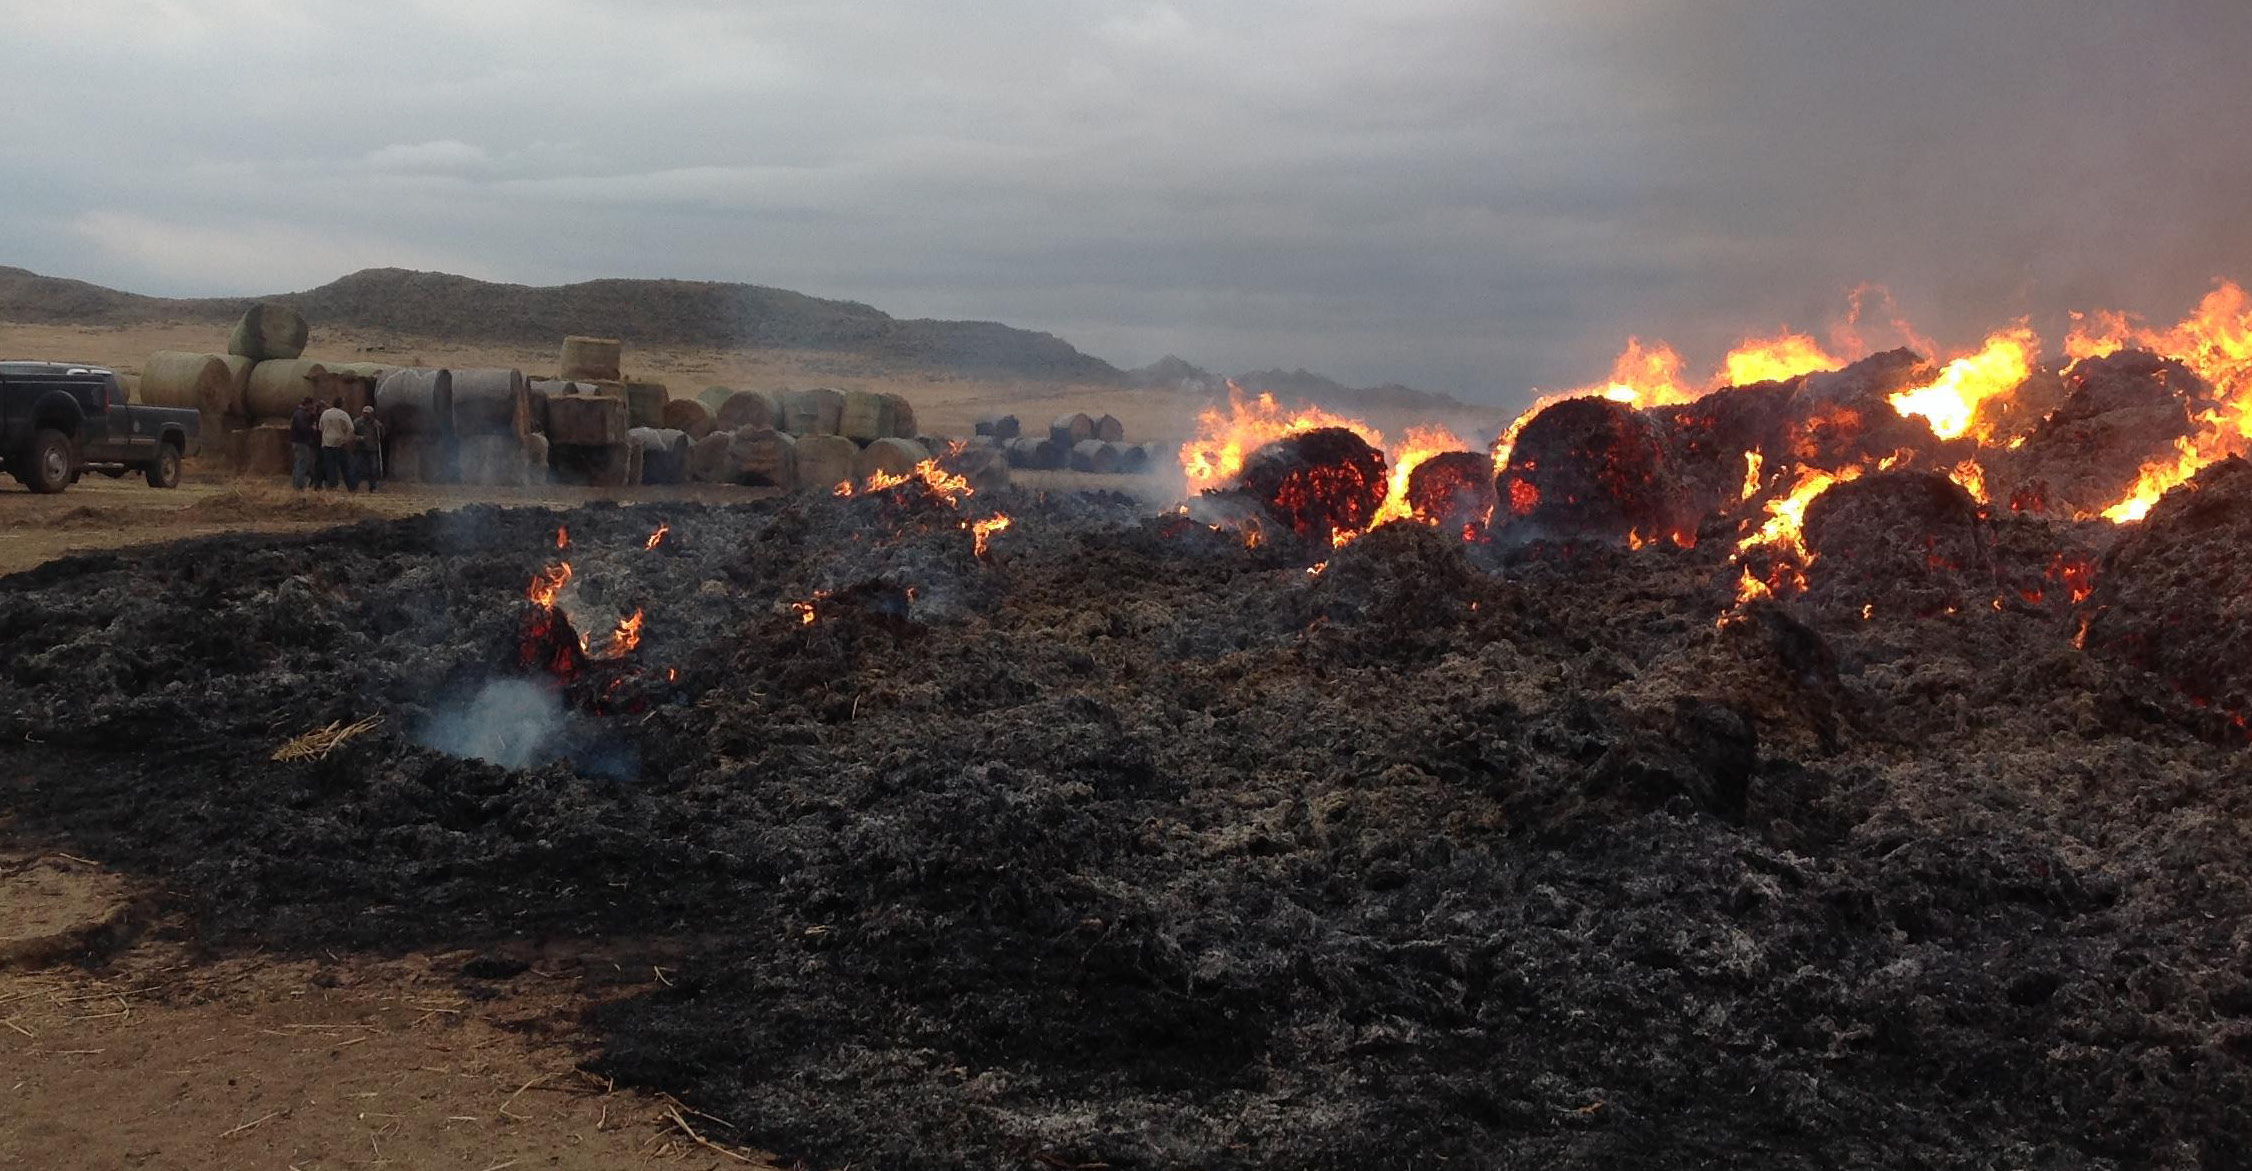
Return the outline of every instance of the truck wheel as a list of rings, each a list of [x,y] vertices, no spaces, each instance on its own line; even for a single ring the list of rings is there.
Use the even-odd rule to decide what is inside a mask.
[[[146,468],[146,481],[151,487],[165,489],[177,488],[181,473],[181,456],[179,448],[169,443],[160,443],[156,460]]]
[[[73,460],[70,439],[61,432],[51,429],[40,429],[35,435],[22,472],[18,477],[33,493],[52,494],[62,492],[73,479]]]

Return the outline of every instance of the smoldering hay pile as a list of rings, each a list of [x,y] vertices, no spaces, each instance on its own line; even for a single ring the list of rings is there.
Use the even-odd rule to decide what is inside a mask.
[[[681,1096],[723,1136],[817,1166],[2221,1166],[2252,1152],[2252,793],[2245,784],[2243,587],[2252,583],[2252,465],[2216,455],[2131,523],[2099,515],[2144,470],[2000,458],[2010,440],[1947,439],[1891,405],[1948,366],[1898,355],[1682,401],[1535,416],[1480,478],[1435,434],[1384,445],[1337,418],[1280,411],[1275,435],[1206,436],[1190,455],[1233,467],[1221,491],[1155,517],[1121,497],[984,490],[928,469],[853,491],[720,506],[470,509],[299,537],[228,537],[74,558],[0,580],[0,807],[22,830],[160,881],[213,946],[470,948],[505,957],[663,941],[666,980],[606,986],[588,1024],[601,1072]],[[2012,425],[2023,453],[2140,431],[2103,406],[2122,394],[2159,430],[2153,379],[2125,351],[2055,375],[2058,406]],[[274,762],[284,737],[373,714],[384,722],[317,761]],[[2193,387],[2181,397],[2191,447],[2218,396]]]

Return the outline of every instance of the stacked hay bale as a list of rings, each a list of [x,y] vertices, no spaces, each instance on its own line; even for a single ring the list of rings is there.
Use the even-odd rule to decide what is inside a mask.
[[[304,318],[292,309],[271,303],[261,302],[252,306],[239,321],[230,335],[228,353],[257,362],[297,359],[303,355],[309,335],[309,328]]]
[[[912,475],[917,466],[931,458],[930,451],[914,441],[895,437],[884,437],[874,441],[859,451],[855,461],[853,478],[856,483],[863,483],[878,474],[900,477]]]
[[[642,451],[642,470],[637,482],[648,484],[677,484],[687,481],[691,442],[685,432],[674,429],[635,427],[628,430],[629,441]]]
[[[632,426],[648,429],[664,428],[666,408],[670,401],[669,388],[662,383],[629,380],[622,384],[622,392],[627,401],[629,422]]]
[[[819,433],[796,435],[794,444],[797,486],[809,491],[829,491],[839,484],[856,482],[860,449],[850,440],[834,434]]]
[[[1112,444],[1122,444],[1125,437],[1125,431],[1122,421],[1112,415],[1106,413],[1093,421],[1093,438]]]
[[[623,399],[599,393],[570,393],[549,396],[547,405],[549,461],[559,476],[573,481],[607,487],[626,486],[632,461],[626,403]]]
[[[692,440],[700,440],[715,429],[715,421],[712,412],[698,399],[673,399],[666,404],[663,414],[663,423],[665,428],[683,431]]]
[[[798,486],[797,439],[772,427],[745,427],[727,434],[728,441],[720,450],[717,480],[750,486],[774,487],[789,490]]]
[[[1072,446],[1068,462],[1072,470],[1086,473],[1105,474],[1115,473],[1119,467],[1118,447],[1114,444],[1091,438]]]
[[[615,339],[569,336],[563,340],[560,357],[560,378],[565,381],[614,382],[621,380],[622,341]]]
[[[528,380],[521,371],[511,368],[453,370],[451,432],[455,440],[453,458],[462,482],[483,485],[522,486],[535,480],[525,442],[533,429]]]
[[[1072,413],[1058,416],[1050,423],[1049,440],[1065,452],[1069,452],[1081,443],[1094,438],[1094,420],[1084,413]]]
[[[234,445],[238,452],[236,467],[240,475],[288,475],[293,464],[288,428],[289,417],[307,395],[327,404],[341,398],[340,384],[323,363],[301,358],[261,360],[251,367],[243,391],[243,418],[247,425]]]
[[[843,391],[837,433],[864,446],[892,436],[894,423],[892,403],[883,395],[861,390]]]
[[[441,482],[448,476],[454,414],[452,373],[446,369],[403,368],[392,371],[377,384],[374,397],[377,417],[386,431],[384,475],[390,479],[409,482]]]
[[[838,436],[844,404],[844,393],[831,388],[814,388],[810,390],[781,392],[776,404],[781,424],[780,428],[801,439],[812,436]]]
[[[784,430],[780,413],[773,398],[754,390],[730,391],[714,410],[715,428],[733,431],[745,427],[760,427]]]
[[[245,356],[159,351],[145,361],[135,393],[135,400],[152,405],[196,409],[200,415],[204,459],[231,470],[239,470],[244,432],[248,424],[244,399],[253,362]]]
[[[981,417],[975,424],[975,435],[989,437],[1005,443],[1021,436],[1021,423],[1017,416],[1009,414],[996,416],[990,415]]]

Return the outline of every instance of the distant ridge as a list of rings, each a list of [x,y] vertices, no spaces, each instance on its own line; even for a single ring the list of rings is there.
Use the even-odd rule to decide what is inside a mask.
[[[357,328],[450,342],[483,342],[548,347],[573,334],[617,337],[633,345],[727,348],[762,347],[836,352],[958,373],[1170,389],[1219,390],[1224,380],[1173,355],[1136,371],[1122,371],[1052,335],[991,322],[895,318],[870,306],[750,284],[669,280],[607,279],[544,287],[488,282],[450,274],[383,268],[362,270],[311,290],[260,297],[159,299],[0,265],[0,320],[30,324],[120,326],[175,321],[232,322],[260,299],[291,305],[319,327]],[[1238,376],[1245,387],[1340,406],[1456,408],[1464,405],[1449,396],[1391,384],[1355,389],[1307,371],[1271,370]]]

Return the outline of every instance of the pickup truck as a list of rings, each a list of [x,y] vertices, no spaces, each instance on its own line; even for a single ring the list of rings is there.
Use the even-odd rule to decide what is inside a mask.
[[[111,370],[98,366],[52,362],[0,361],[0,466],[35,493],[61,493],[83,470],[99,470],[114,475],[143,470],[151,487],[177,487],[183,458],[200,450],[200,416],[196,410],[131,404],[123,384]]]

